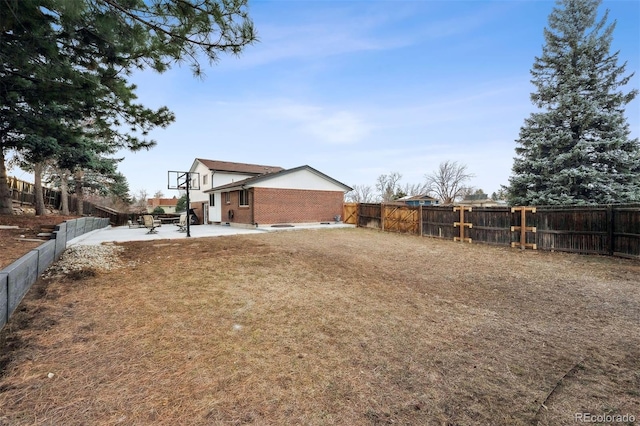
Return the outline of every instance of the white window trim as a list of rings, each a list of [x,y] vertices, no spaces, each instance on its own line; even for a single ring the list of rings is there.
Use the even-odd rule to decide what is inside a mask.
[[[239,201],[239,207],[249,207],[249,191],[246,189],[244,189],[239,191],[239,198],[238,203]],[[242,203],[244,197],[246,199],[244,200],[245,204]],[[243,194],[245,194],[245,196],[243,197]]]

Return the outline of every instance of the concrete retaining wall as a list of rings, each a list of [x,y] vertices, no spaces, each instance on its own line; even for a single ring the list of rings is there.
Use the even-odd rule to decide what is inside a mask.
[[[8,274],[4,272],[0,272],[0,330],[8,321],[9,316],[8,305]]]
[[[88,232],[109,226],[109,218],[81,218],[58,224],[52,235],[52,239],[39,246],[4,269],[0,271],[0,330],[8,322],[11,315],[17,308],[19,304],[30,288],[40,275],[56,260],[60,257],[66,248],[67,241]]]

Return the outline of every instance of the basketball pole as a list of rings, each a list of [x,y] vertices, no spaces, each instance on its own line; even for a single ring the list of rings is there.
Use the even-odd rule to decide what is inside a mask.
[[[191,174],[190,172],[186,172],[186,197],[187,219],[187,223],[186,225],[187,233],[186,237],[191,237],[190,232],[190,224],[191,220],[190,215],[190,198],[189,191],[191,179]]]
[[[199,182],[199,172],[168,171],[168,189],[179,189],[177,190],[186,189],[186,218],[187,216],[186,230],[187,234],[186,237],[191,237],[190,228],[191,223],[190,210],[190,189],[192,189],[191,180],[192,176],[196,175],[198,180],[195,186],[198,191],[200,189]],[[175,180],[175,183],[172,184],[172,176]]]

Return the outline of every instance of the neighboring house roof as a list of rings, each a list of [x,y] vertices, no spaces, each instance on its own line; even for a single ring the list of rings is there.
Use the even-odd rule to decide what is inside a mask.
[[[307,165],[303,165],[295,168],[282,170],[264,175],[257,176],[238,181],[232,183],[219,186],[203,192],[205,193],[240,190],[252,186],[258,186],[259,183],[289,174],[297,172],[302,170],[306,170],[329,181],[338,186],[343,188],[344,191],[351,191],[352,188],[311,167]]]
[[[283,168],[276,166],[261,165],[242,163],[230,162],[197,158],[193,162],[198,161],[208,168],[213,171],[217,171],[241,173],[252,174],[259,174],[272,173],[284,170]]]
[[[501,200],[497,201],[489,198],[483,199],[465,199],[459,202],[456,202],[455,205],[476,206],[481,207],[485,207],[502,206],[506,205],[506,202]]]
[[[174,197],[175,198],[153,198],[147,199],[147,205],[150,206],[176,206],[178,201],[178,199]]]
[[[423,200],[427,200],[438,201],[437,199],[427,195],[416,195],[414,196],[408,196],[402,197],[396,200],[397,201],[410,201],[419,200],[417,201]]]

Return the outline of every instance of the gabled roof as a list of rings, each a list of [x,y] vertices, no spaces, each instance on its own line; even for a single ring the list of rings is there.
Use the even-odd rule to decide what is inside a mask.
[[[240,173],[261,175],[267,173],[272,173],[284,170],[283,168],[276,166],[259,165],[253,164],[230,162],[197,158],[195,161],[199,161],[206,167],[213,171],[231,172]]]
[[[416,195],[414,196],[407,196],[399,198],[395,201],[403,201],[422,200],[433,200],[437,201],[437,199],[432,197],[428,195]]]
[[[246,186],[255,186],[255,184],[278,177],[297,172],[303,170],[307,170],[333,183],[338,186],[342,186],[345,191],[351,191],[352,188],[311,167],[307,165],[303,165],[295,168],[283,170],[276,172],[253,177],[220,186],[204,191],[205,193],[209,193],[221,191],[229,191],[242,189]]]

